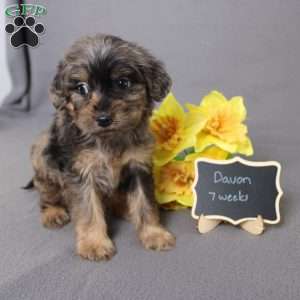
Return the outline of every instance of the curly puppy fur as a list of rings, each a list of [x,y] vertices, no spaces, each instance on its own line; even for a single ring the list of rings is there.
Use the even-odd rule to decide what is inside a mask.
[[[110,259],[115,252],[115,247],[108,235],[106,217],[106,211],[110,211],[131,221],[136,227],[140,241],[147,249],[167,250],[175,245],[175,237],[160,225],[158,209],[155,203],[152,174],[151,155],[153,148],[153,139],[149,131],[148,123],[155,101],[161,101],[170,90],[171,80],[161,62],[156,59],[145,49],[133,43],[125,41],[117,37],[106,35],[97,35],[93,37],[86,37],[75,42],[58,66],[50,91],[51,98],[56,110],[55,117],[49,130],[43,132],[32,147],[31,158],[35,174],[33,179],[34,185],[40,193],[41,221],[45,227],[60,227],[72,220],[75,224],[77,253],[84,258],[91,260]]]

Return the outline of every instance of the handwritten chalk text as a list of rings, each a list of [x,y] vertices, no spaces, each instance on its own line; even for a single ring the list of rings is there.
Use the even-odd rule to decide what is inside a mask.
[[[214,183],[219,183],[236,185],[247,184],[251,185],[252,183],[252,181],[250,177],[236,176],[227,176],[223,175],[221,171],[215,171],[214,174]]]
[[[232,193],[225,194],[221,194],[214,192],[208,192],[209,195],[211,200],[214,201],[216,200],[228,202],[247,202],[249,198],[248,194],[243,194],[243,193],[240,189],[237,194],[230,194]]]

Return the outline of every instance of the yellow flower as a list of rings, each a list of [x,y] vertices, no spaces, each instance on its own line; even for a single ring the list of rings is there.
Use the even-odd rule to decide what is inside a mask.
[[[194,200],[192,187],[195,176],[195,170],[194,161],[198,158],[202,157],[218,159],[226,159],[229,153],[217,147],[211,147],[200,153],[193,153],[186,156],[185,160],[181,161],[171,161],[163,166],[154,166],[154,172],[155,192],[157,201],[167,209],[178,209],[180,206],[191,207]]]
[[[154,164],[160,166],[165,164],[183,150],[194,145],[197,131],[198,133],[204,125],[205,121],[201,114],[196,112],[188,118],[182,107],[170,92],[161,105],[158,110],[155,110],[150,121],[150,128],[154,136],[156,142],[153,157]]]
[[[220,93],[216,91],[213,91],[205,96],[199,106],[188,104],[189,113],[191,116],[201,114],[206,118],[205,126],[198,132],[195,145],[195,150],[199,152],[203,151],[207,146],[215,145],[222,149],[231,153],[239,153],[247,155],[253,155],[253,148],[250,140],[247,134],[248,131],[246,126],[242,123],[246,118],[246,109],[244,105],[242,97],[234,97],[228,100]]]
[[[194,165],[192,161],[172,161],[161,167],[154,167],[154,174],[155,190],[156,198],[159,204],[165,204],[171,202],[176,201],[182,205],[188,207],[192,206],[193,200],[193,195],[191,187],[193,183],[195,174],[194,173]]]
[[[198,158],[208,158],[218,160],[224,160],[228,158],[229,154],[229,152],[225,151],[222,149],[215,146],[213,146],[206,148],[204,151],[200,152],[192,153],[186,156],[185,160],[188,161],[193,161],[193,162]]]

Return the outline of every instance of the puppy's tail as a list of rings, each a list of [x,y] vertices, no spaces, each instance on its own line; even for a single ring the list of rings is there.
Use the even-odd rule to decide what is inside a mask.
[[[34,188],[34,184],[33,177],[26,185],[21,188],[25,190],[30,190]]]

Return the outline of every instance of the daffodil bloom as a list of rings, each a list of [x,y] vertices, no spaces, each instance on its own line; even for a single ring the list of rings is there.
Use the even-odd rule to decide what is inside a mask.
[[[185,160],[181,161],[172,161],[163,166],[159,167],[158,166],[154,167],[154,172],[155,192],[158,203],[162,204],[166,209],[178,209],[180,206],[191,207],[194,200],[192,187],[195,176],[195,165],[194,163],[196,159],[202,157],[218,159],[226,159],[229,153],[217,147],[211,147],[200,153],[193,153],[186,156]]]
[[[215,146],[213,146],[206,148],[204,151],[200,152],[192,153],[186,156],[185,160],[188,161],[194,161],[199,158],[206,158],[218,160],[225,160],[228,158],[229,154],[229,152],[225,151],[224,150],[220,148]]]
[[[197,112],[188,118],[182,107],[175,98],[171,92],[168,95],[160,106],[158,110],[155,110],[150,121],[150,127],[155,139],[155,148],[153,158],[154,165],[162,166],[174,158],[179,153],[183,150],[194,145],[197,132],[201,130],[205,123],[205,121],[201,114],[197,113]]]
[[[250,140],[247,134],[247,126],[243,123],[246,118],[246,109],[244,105],[242,97],[234,97],[228,100],[220,93],[216,91],[213,91],[204,97],[200,105],[196,106],[191,104],[186,104],[189,110],[189,114],[192,116],[200,114],[206,119],[205,125],[198,131],[196,139],[195,148],[196,152],[201,152],[209,146],[215,145],[222,149],[231,153],[239,153],[247,155],[253,155],[253,148]]]
[[[169,203],[175,201],[184,206],[191,207],[193,203],[193,193],[191,187],[193,183],[195,175],[194,170],[194,165],[192,161],[172,161],[161,167],[154,167],[154,172],[155,192],[156,198],[159,204],[164,204]]]

